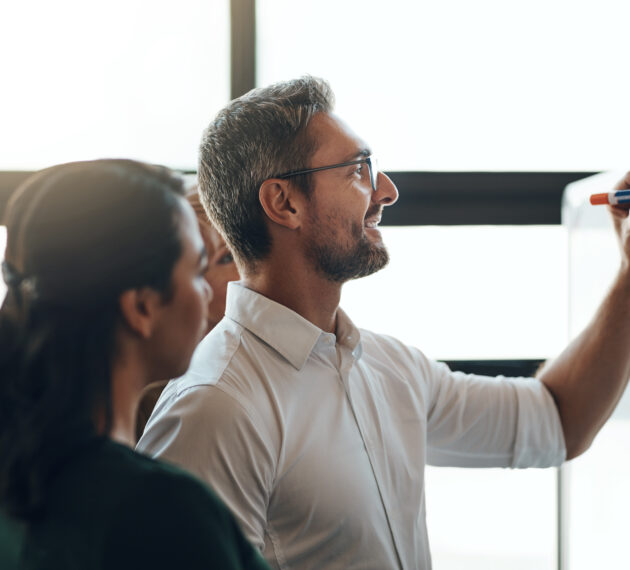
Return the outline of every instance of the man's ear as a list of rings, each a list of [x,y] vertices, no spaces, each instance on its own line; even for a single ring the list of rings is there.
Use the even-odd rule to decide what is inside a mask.
[[[162,305],[161,294],[157,291],[148,287],[144,287],[139,289],[130,289],[123,292],[119,298],[119,304],[121,313],[123,320],[127,326],[132,332],[145,339],[150,337],[155,327],[157,319],[159,306]]]
[[[304,200],[305,198],[301,192],[292,186],[288,180],[273,178],[264,181],[261,185],[259,191],[259,200],[265,212],[269,219],[277,224],[292,230],[299,228],[301,223],[301,217],[304,211]]]

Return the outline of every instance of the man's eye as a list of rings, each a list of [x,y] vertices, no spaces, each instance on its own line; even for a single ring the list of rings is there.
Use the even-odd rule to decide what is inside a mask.
[[[355,171],[358,175],[361,175],[364,167],[361,163],[361,165],[358,165]]]

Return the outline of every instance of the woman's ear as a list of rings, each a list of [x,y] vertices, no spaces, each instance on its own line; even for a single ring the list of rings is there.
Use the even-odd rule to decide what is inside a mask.
[[[148,287],[144,287],[139,289],[130,289],[123,292],[119,298],[119,304],[122,317],[124,322],[131,331],[137,335],[145,339],[151,336],[157,321],[159,307],[162,303],[161,294],[157,291]]]
[[[301,217],[304,211],[304,202],[305,196],[290,184],[289,180],[272,178],[264,181],[261,185],[259,191],[259,200],[266,214],[270,220],[277,224],[292,230],[299,228],[301,224]]]

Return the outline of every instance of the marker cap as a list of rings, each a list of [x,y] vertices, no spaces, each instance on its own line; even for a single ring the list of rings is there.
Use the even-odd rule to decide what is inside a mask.
[[[590,196],[590,203],[593,205],[600,205],[609,204],[609,200],[608,193],[597,193],[599,194],[594,194]]]

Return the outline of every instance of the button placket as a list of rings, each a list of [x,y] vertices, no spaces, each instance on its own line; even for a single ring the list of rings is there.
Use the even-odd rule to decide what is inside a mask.
[[[350,373],[354,360],[354,356],[349,360],[349,364],[343,362],[339,369],[339,376],[345,390],[346,397],[360,437],[363,443],[371,469],[388,526],[394,549],[397,557],[399,568],[403,569],[402,560],[398,546],[398,542],[395,535],[391,517],[385,501],[380,480],[379,479],[377,465],[372,449],[373,441],[369,435],[369,429],[366,431],[362,426],[355,408],[353,400],[351,396]]]

